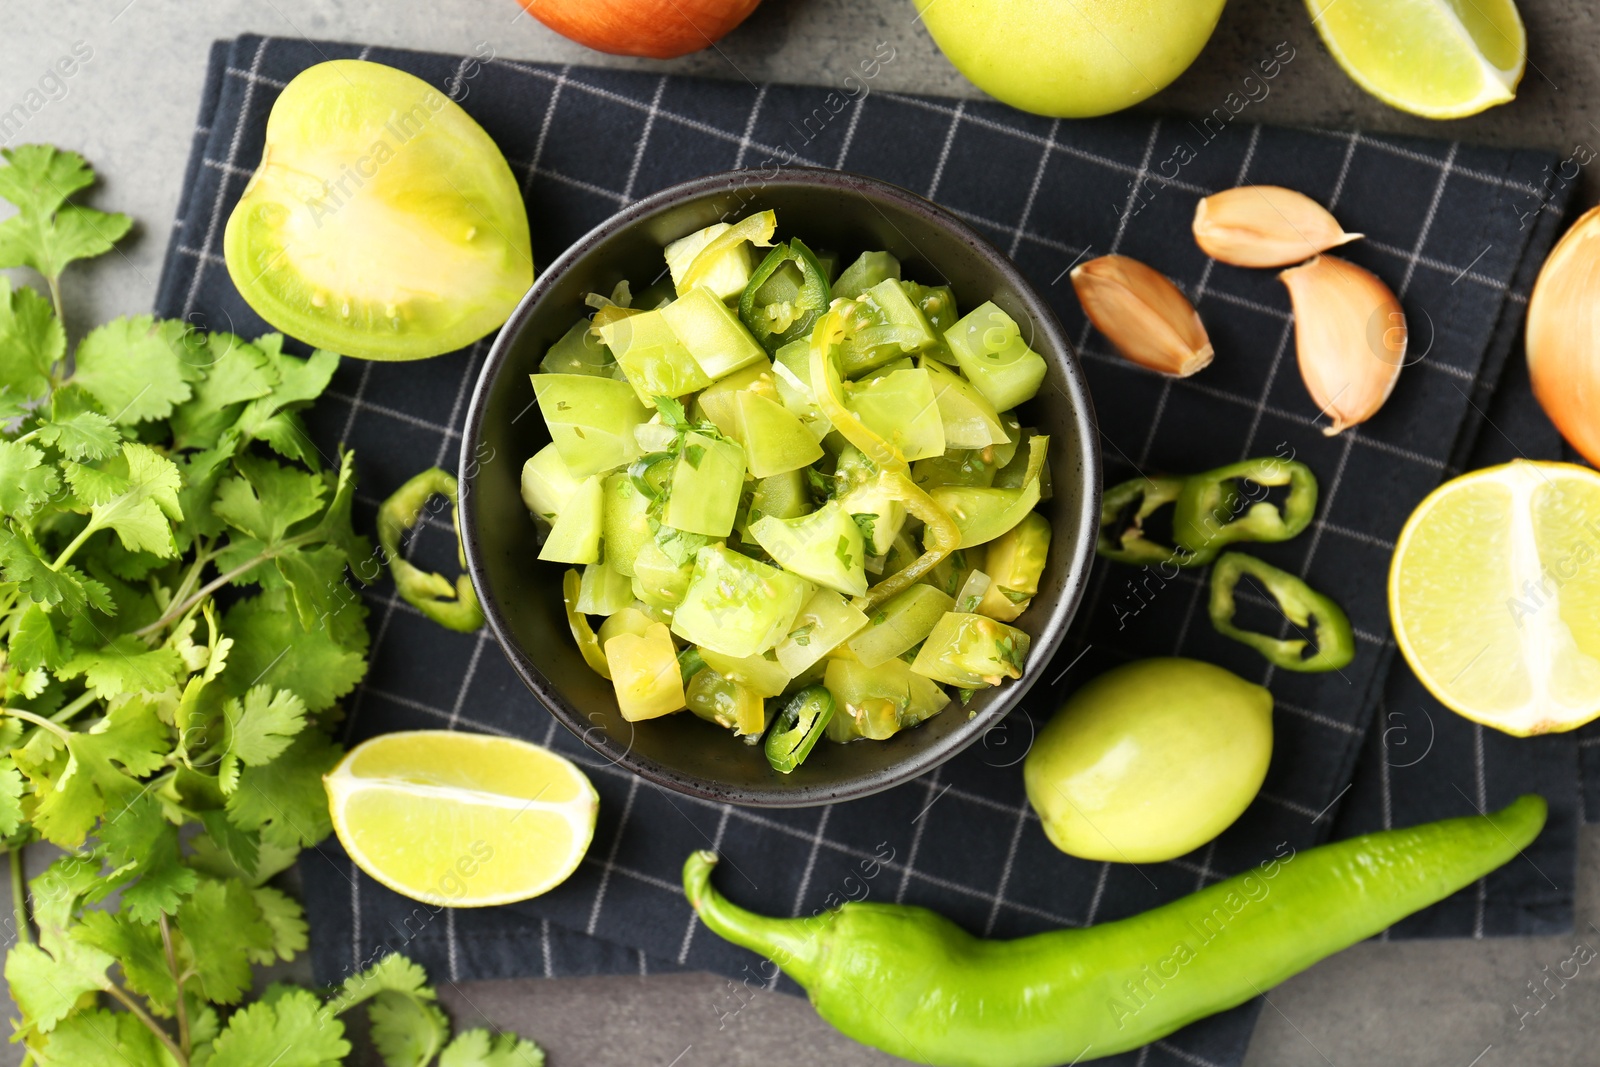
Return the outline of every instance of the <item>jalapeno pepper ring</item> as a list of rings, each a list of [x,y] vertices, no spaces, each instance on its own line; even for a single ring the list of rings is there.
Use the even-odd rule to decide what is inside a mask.
[[[1102,497],[1101,519],[1096,548],[1099,555],[1110,560],[1136,565],[1158,565],[1172,561],[1181,566],[1195,566],[1207,562],[1218,551],[1212,548],[1210,555],[1192,554],[1181,548],[1163,545],[1146,537],[1143,524],[1154,513],[1177,500],[1185,484],[1182,476],[1157,475],[1150,477],[1137,477],[1106,490]]]
[[[783,345],[808,336],[817,319],[827,311],[831,298],[831,291],[824,272],[809,248],[797,239],[775,245],[753,274],[740,297],[738,309],[740,319],[767,352],[771,354]],[[787,265],[792,265],[799,278],[797,284],[787,275],[778,274]]]
[[[1196,556],[1207,553],[1213,556],[1228,544],[1240,541],[1277,542],[1294,538],[1310,524],[1315,512],[1319,491],[1315,476],[1306,464],[1277,457],[1262,457],[1224,466],[1186,478],[1174,504],[1173,533],[1175,544]],[[1282,508],[1263,499],[1256,499],[1239,484],[1248,482],[1263,487],[1290,486]]]
[[[764,751],[769,764],[780,773],[790,774],[804,761],[823,734],[836,709],[835,699],[826,687],[815,685],[802,689],[781,711],[766,737]]]
[[[459,566],[465,568],[457,515],[458,486],[456,477],[436,467],[421,472],[406,482],[379,506],[377,521],[379,542],[400,596],[430,619],[452,630],[472,633],[484,624],[484,616],[470,578],[463,572],[453,585],[441,575],[418,568],[401,556],[400,543],[403,534],[417,524],[429,499],[436,495],[445,497],[450,505],[452,526],[455,530]]]
[[[1350,663],[1354,655],[1354,637],[1350,622],[1338,604],[1297,577],[1252,556],[1237,552],[1226,552],[1218,558],[1211,572],[1209,614],[1216,631],[1255,649],[1276,666],[1298,672],[1321,672],[1339,670]],[[1306,638],[1280,639],[1236,626],[1233,621],[1236,610],[1235,589],[1246,574],[1260,582],[1271,595],[1286,618],[1303,632],[1310,626],[1317,651],[1311,657],[1304,654],[1310,642]]]

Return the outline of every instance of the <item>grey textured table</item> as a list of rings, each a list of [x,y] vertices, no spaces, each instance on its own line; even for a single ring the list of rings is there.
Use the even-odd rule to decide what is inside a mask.
[[[349,39],[429,49],[554,61],[633,63],[589,52],[546,31],[509,0],[442,0],[406,5],[368,0],[83,0],[70,5],[44,0],[6,0],[0,38],[0,114],[38,86],[50,63],[81,40],[94,50],[92,58],[19,129],[0,133],[0,143],[50,141],[85,153],[106,178],[99,200],[140,220],[134,236],[116,253],[79,270],[66,295],[70,320],[82,324],[149,309],[176,202],[209,42],[243,32]],[[1274,990],[1252,1045],[1248,1066],[1400,1063],[1449,1067],[1570,1064],[1591,1061],[1595,1018],[1600,1018],[1600,977],[1584,969],[1536,1016],[1520,1021],[1512,1005],[1580,942],[1600,944],[1600,832],[1588,829],[1580,849],[1576,933],[1565,938],[1363,944]],[[1393,111],[1357,90],[1330,61],[1296,0],[1233,0],[1206,52],[1187,74],[1148,106],[1179,114],[1201,114],[1218,105],[1254,61],[1286,39],[1298,53],[1265,100],[1251,106],[1251,120],[1411,132],[1491,143],[1538,146],[1570,155],[1576,145],[1600,146],[1600,27],[1585,0],[1521,0],[1531,42],[1530,66],[1517,102],[1472,119],[1434,124]],[[470,1025],[482,1018],[537,1038],[550,1052],[552,1065],[847,1065],[891,1062],[836,1035],[798,998],[764,995],[718,1028],[723,980],[701,975],[463,984],[442,994],[459,1019]],[[715,51],[650,68],[832,85],[847,74],[862,42],[888,41],[897,52],[878,79],[877,88],[973,95],[975,91],[940,57],[906,0],[769,0]],[[1594,177],[1584,172],[1583,205],[1595,200]],[[17,1046],[3,1046],[0,1064],[18,1063]]]

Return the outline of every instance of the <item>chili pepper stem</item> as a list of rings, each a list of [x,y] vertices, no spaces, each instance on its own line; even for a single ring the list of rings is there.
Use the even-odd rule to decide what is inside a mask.
[[[828,929],[835,913],[827,912],[807,920],[774,918],[751,912],[728,901],[710,883],[711,873],[719,860],[715,852],[700,850],[689,855],[683,870],[683,880],[688,900],[706,926],[724,939],[761,954],[775,963],[804,987],[819,975]]]

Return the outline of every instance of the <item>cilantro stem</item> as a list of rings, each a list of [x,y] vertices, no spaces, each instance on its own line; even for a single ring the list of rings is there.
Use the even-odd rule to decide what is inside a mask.
[[[51,571],[59,571],[72,557],[76,552],[91,536],[102,528],[91,520],[80,533],[62,552],[50,566]]]
[[[51,720],[21,709],[7,707],[0,709],[0,713],[13,716],[29,722],[54,734],[64,742],[71,741],[71,732]]]
[[[186,1056],[191,1050],[190,1030],[184,991],[185,974],[179,973],[167,915],[163,912],[159,916],[159,925],[166,961],[175,983],[176,993],[176,1015],[179,1031],[179,1042],[182,1050]]]
[[[65,329],[65,317],[58,275],[44,275],[46,280],[57,319]]]
[[[181,1067],[188,1067],[188,1057],[178,1046],[171,1037],[129,994],[113,983],[109,983],[105,988],[106,992],[119,1002],[158,1038]]]
[[[9,850],[10,881],[14,913],[17,942],[22,945],[32,943],[33,939],[28,914],[26,890],[24,880],[23,855],[24,844],[20,841]]]
[[[134,636],[145,637],[157,632],[186,613],[195,606],[237,578],[258,566],[276,557],[280,551],[269,549],[250,560],[217,577],[177,604],[169,606],[157,620],[133,632]],[[283,543],[281,549],[299,543],[295,538]]]
[[[99,698],[92,690],[88,690],[58,711],[49,718],[51,722],[60,724],[70,719]]]

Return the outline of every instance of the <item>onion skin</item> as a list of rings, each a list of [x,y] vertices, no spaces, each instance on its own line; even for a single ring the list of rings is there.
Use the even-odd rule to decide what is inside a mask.
[[[1556,245],[1542,267],[1529,301],[1526,328],[1526,350],[1533,391],[1549,417],[1570,445],[1590,463],[1600,467],[1600,208],[1593,208],[1580,217]]]
[[[674,58],[709,47],[743,21],[756,7],[761,0],[520,0],[525,10],[549,28],[589,48],[608,53],[662,59]]]

